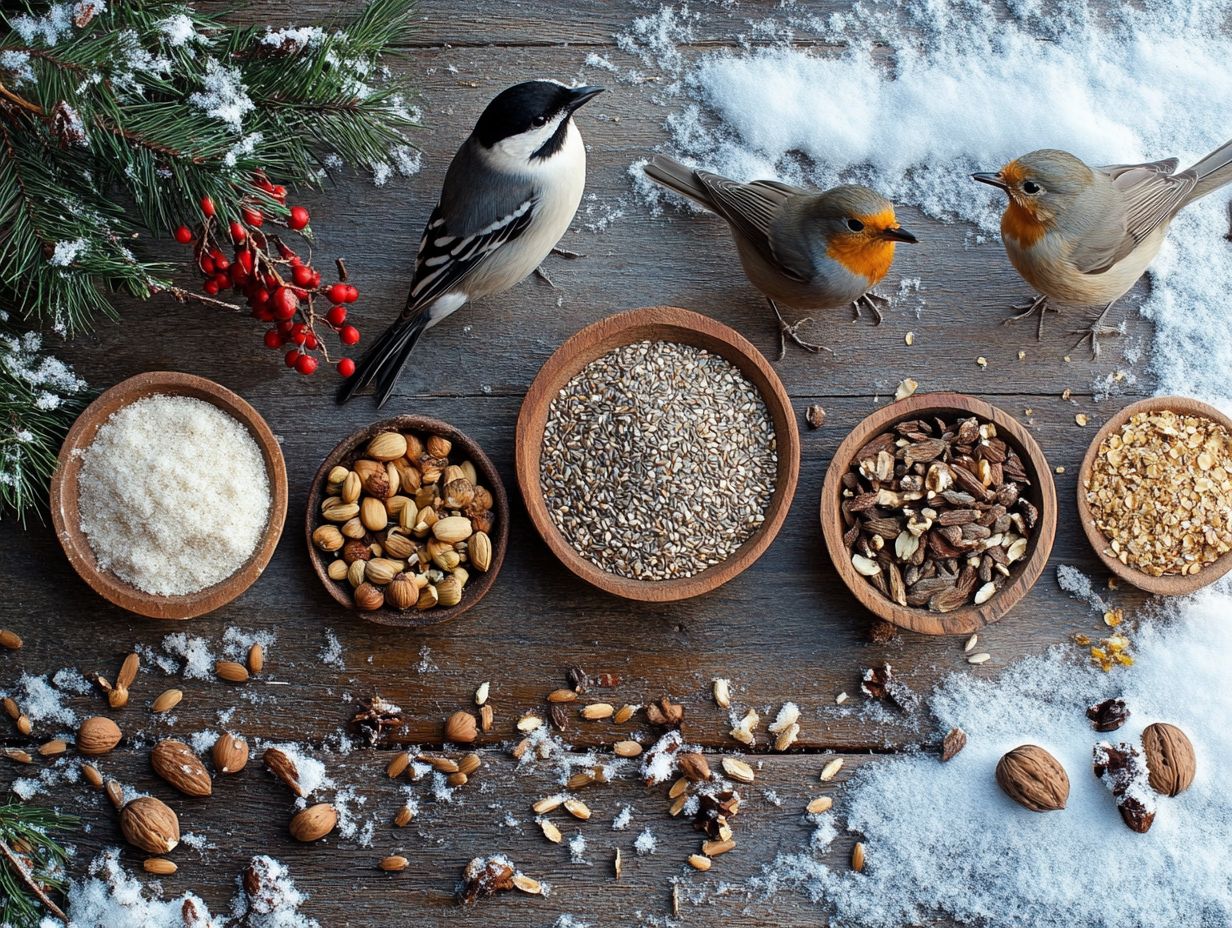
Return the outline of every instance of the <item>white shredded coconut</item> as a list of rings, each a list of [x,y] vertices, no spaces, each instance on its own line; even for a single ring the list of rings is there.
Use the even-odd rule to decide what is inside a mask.
[[[212,404],[193,397],[155,395],[134,401],[111,415],[84,451],[78,482],[81,527],[101,567],[143,591],[159,595],[180,595],[204,589],[229,577],[249,559],[264,531],[270,506],[270,486],[265,464],[256,442],[244,426]]]

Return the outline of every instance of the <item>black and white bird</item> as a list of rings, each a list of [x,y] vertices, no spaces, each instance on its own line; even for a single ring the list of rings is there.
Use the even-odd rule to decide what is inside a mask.
[[[439,200],[421,237],[411,289],[401,314],[364,354],[354,373],[341,387],[336,400],[342,404],[369,384],[375,385],[378,407],[387,401],[405,364],[422,333],[469,302],[510,289],[535,271],[568,229],[582,198],[586,173],[585,147],[572,115],[604,88],[590,86],[568,87],[555,81],[537,80],[517,84],[501,92],[487,107],[449,166]]]

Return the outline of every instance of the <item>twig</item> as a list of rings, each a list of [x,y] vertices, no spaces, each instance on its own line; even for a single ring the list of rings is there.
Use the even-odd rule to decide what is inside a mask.
[[[0,839],[0,853],[27,888],[42,904],[64,924],[68,925],[68,917],[47,894],[43,888],[34,877],[22,858],[2,839]]]
[[[237,312],[242,309],[239,305],[220,300],[184,289],[177,286],[161,287],[151,287],[151,293],[167,292],[179,302],[185,302],[189,300],[193,300]]]

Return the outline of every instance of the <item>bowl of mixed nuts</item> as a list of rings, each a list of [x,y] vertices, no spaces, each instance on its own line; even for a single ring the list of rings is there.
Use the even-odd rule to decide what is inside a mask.
[[[1232,420],[1213,407],[1188,397],[1155,397],[1129,405],[1110,418],[1097,433],[1084,458],[1079,475],[1077,498],[1080,520],[1090,544],[1109,570],[1124,580],[1156,595],[1186,595],[1215,581],[1232,569]]]
[[[973,397],[952,393],[918,394],[887,405],[863,420],[840,444],[827,471],[821,498],[821,523],[827,549],[843,581],[860,602],[879,617],[901,627],[927,634],[968,634],[1002,617],[1027,593],[1043,571],[1055,539],[1057,503],[1051,471],[1041,449],[1026,428],[1002,410]]]
[[[508,537],[508,505],[502,482],[492,462],[470,438],[446,422],[422,416],[407,415],[377,422],[343,440],[326,458],[314,478],[307,505],[306,532],[311,561],[324,586],[338,603],[381,625],[423,627],[446,622],[470,608],[486,594],[501,567]]]

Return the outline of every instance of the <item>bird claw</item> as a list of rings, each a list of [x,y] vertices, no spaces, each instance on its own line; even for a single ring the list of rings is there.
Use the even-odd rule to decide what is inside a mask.
[[[584,257],[583,254],[555,246],[551,249],[550,254],[570,260],[576,259]]]
[[[792,324],[787,323],[773,299],[767,301],[774,311],[779,323],[780,350],[777,361],[783,361],[786,351],[786,340],[790,339],[799,347],[812,353],[816,353],[824,350],[832,353],[832,349],[826,346],[805,341],[798,335],[798,330],[803,324],[815,321],[810,317],[805,317]]]
[[[534,274],[548,285],[552,289],[560,291],[562,288],[556,285],[543,266],[540,265],[535,268]]]
[[[1049,304],[1047,296],[1041,294],[1027,303],[1010,307],[1019,313],[1004,320],[1002,324],[1005,325],[1028,318],[1034,315],[1038,315],[1037,335],[1037,341],[1042,340],[1042,332],[1045,313],[1055,313],[1060,312]]]
[[[1109,336],[1123,334],[1118,327],[1100,324],[1098,320],[1086,329],[1070,331],[1070,334],[1080,336],[1078,340],[1073,346],[1075,350],[1087,340],[1091,341],[1091,359],[1096,360],[1100,356],[1101,348],[1098,340],[1100,335]]]
[[[880,326],[883,321],[882,307],[889,307],[891,302],[888,298],[869,290],[852,302],[853,316],[853,322],[862,317],[862,307],[868,308],[875,316],[874,325]]]

